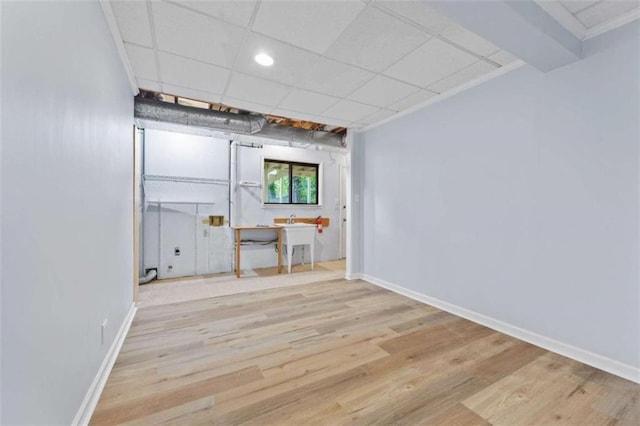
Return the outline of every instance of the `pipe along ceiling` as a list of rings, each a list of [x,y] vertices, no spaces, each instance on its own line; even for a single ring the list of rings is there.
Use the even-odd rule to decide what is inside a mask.
[[[345,140],[343,135],[322,131],[290,127],[268,122],[264,116],[259,114],[238,114],[211,110],[164,102],[152,99],[136,97],[134,107],[134,115],[136,119],[171,123],[186,126],[207,129],[217,131],[244,134],[291,142],[329,145],[336,147],[345,147]]]

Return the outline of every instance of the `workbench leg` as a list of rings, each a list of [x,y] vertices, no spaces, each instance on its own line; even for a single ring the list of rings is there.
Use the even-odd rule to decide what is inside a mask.
[[[236,272],[237,278],[240,278],[240,249],[241,235],[241,231],[240,229],[236,229]]]
[[[281,273],[282,265],[282,229],[278,229],[277,232],[278,239],[277,240],[278,263],[277,261],[278,268],[278,273]]]

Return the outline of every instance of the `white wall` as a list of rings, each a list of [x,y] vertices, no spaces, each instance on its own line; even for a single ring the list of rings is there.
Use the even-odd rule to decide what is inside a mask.
[[[144,138],[145,173],[149,175],[162,175],[229,180],[229,141],[216,138],[152,129],[145,129]],[[146,183],[145,188],[147,201],[185,201],[216,202],[215,213],[228,216],[228,185],[215,185],[151,181]]]
[[[318,207],[304,206],[263,207],[261,187],[237,186],[237,225],[272,224],[275,217],[289,217],[292,213],[299,217],[330,217],[330,224],[321,235],[316,235],[315,252],[315,261],[334,260],[340,258],[340,167],[345,165],[345,156],[342,152],[271,145],[262,140],[263,148],[237,147],[237,182],[245,181],[261,183],[263,158],[315,163],[322,164],[321,187],[322,205]],[[156,175],[171,175],[223,179],[229,179],[229,141],[217,138],[162,130],[145,129],[145,173]],[[148,200],[177,201],[201,201],[216,202],[209,214],[223,215],[229,220],[229,195],[227,186],[211,185],[164,183],[147,183],[146,192]],[[168,240],[163,240],[163,252],[166,256],[166,261],[161,261],[161,277],[188,275],[194,270],[188,248],[194,246],[190,230],[188,237],[184,232],[176,234]],[[242,269],[276,266],[275,245],[263,245],[243,246],[241,265]],[[158,266],[158,226],[156,209],[152,207],[146,216],[144,246],[145,268],[153,268]],[[215,245],[209,240],[211,248],[225,249],[223,255],[220,250],[215,251],[216,259],[209,259],[215,268],[211,273],[233,270],[230,262],[218,262],[220,256],[229,261],[233,259],[233,249],[219,229],[209,228],[211,232],[207,238],[216,237],[222,244]],[[164,206],[172,211],[163,211],[162,222],[164,227],[187,227],[193,220],[186,214],[175,214],[179,206]],[[259,240],[268,240],[275,237],[275,232],[244,232],[242,237]],[[293,260],[294,264],[302,262],[303,250],[296,247]],[[182,248],[180,257],[175,257],[170,253],[176,244]],[[309,250],[304,250],[305,262],[310,260]],[[199,230],[197,236],[199,242],[203,230]],[[170,263],[172,267],[171,272],[166,268]]]
[[[289,217],[292,213],[299,217],[316,217],[320,215],[330,219],[330,227],[325,227],[322,234],[316,234],[315,247],[315,262],[340,259],[340,167],[345,165],[345,154],[334,151],[296,148],[265,144],[262,149],[238,147],[238,181],[262,182],[262,162],[264,158],[291,161],[322,164],[322,170],[320,180],[321,206],[262,206],[262,188],[254,187],[239,187],[237,199],[237,225],[273,224],[274,218]],[[277,259],[273,247],[243,246],[242,251],[241,269],[275,266]],[[292,263],[295,264],[302,262],[302,250],[296,247]],[[309,251],[305,251],[305,263],[310,261]],[[261,234],[256,234],[257,239]]]
[[[231,230],[204,225],[203,221],[210,215],[223,215],[228,221],[229,211],[229,187],[225,184],[211,184],[147,181],[145,185],[145,196],[147,207],[144,216],[143,252],[145,269],[158,268],[159,278],[166,278],[232,271]],[[213,137],[152,129],[144,129],[144,139],[145,175],[172,176],[224,180],[229,180],[229,163],[230,141]],[[162,201],[161,218],[158,213],[158,205],[153,201]],[[200,204],[179,204],[171,202],[204,203]],[[181,251],[179,256],[174,255],[176,247]],[[229,252],[220,255],[220,250]],[[161,233],[158,220],[161,220]]]
[[[637,22],[585,43],[585,59],[544,75],[527,66],[446,100],[365,132],[359,142],[363,151],[356,159],[364,167],[363,194],[363,273],[624,364],[632,369],[640,367],[639,244],[639,95],[640,59],[639,26]]]
[[[3,384],[2,376],[2,334],[1,319],[3,318],[2,309],[2,293],[1,289],[2,285],[2,228],[1,224],[2,222],[2,198],[1,194],[2,182],[2,174],[0,170],[0,424],[2,421],[3,416],[2,411],[2,382]],[[2,140],[1,136],[3,135],[2,126],[2,104],[1,99],[3,98],[2,93],[3,70],[2,63],[2,47],[3,43],[2,38],[2,32],[0,28],[0,166],[2,163]],[[2,22],[3,9],[2,2],[0,2],[0,26]]]
[[[132,303],[133,260],[132,255],[132,152],[133,98],[100,6],[97,2],[3,2],[1,27],[2,35],[2,265],[1,278],[2,322],[2,424],[70,424]],[[101,323],[108,319],[105,342],[101,345]]]

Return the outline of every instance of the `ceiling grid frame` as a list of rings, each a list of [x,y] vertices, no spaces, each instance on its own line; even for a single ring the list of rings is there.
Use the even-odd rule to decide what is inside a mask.
[[[245,110],[248,106],[261,108],[256,112],[269,114],[275,111],[291,112],[294,119],[317,120],[324,123],[344,125],[346,120],[339,120],[326,114],[339,105],[351,103],[374,109],[374,112],[349,123],[350,127],[361,127],[372,123],[362,123],[370,117],[381,117],[389,114],[394,115],[420,104],[436,101],[445,93],[457,87],[448,87],[442,91],[435,90],[439,84],[450,78],[455,83],[457,73],[463,81],[461,86],[466,86],[473,78],[483,79],[489,74],[496,73],[508,65],[517,63],[519,60],[496,46],[497,51],[488,53],[485,48],[483,54],[427,28],[429,17],[424,25],[388,8],[376,1],[360,0],[364,5],[352,19],[337,32],[332,33],[333,40],[322,53],[255,31],[253,27],[258,18],[263,1],[255,0],[248,25],[239,25],[238,20],[207,13],[181,1],[173,0],[163,3],[177,7],[191,14],[197,14],[214,23],[219,22],[242,30],[242,38],[229,66],[222,66],[228,73],[222,92],[218,94],[206,91],[168,83],[159,56],[161,52],[211,66],[221,66],[191,55],[178,53],[161,49],[158,42],[157,25],[151,0],[145,0],[148,24],[151,34],[154,61],[158,77],[158,85],[164,92],[184,97],[200,98],[204,101],[231,104],[227,101],[238,101],[244,105],[231,105]],[[354,61],[348,61],[326,54],[357,19],[370,9],[375,9],[394,21],[423,33],[427,38],[383,69],[375,70],[362,66]],[[285,52],[291,52],[293,59],[298,53],[315,58],[313,63],[322,63],[328,71],[332,67],[339,72],[334,79],[327,72],[318,74],[315,81],[321,82],[322,87],[313,87],[301,76],[274,79],[271,75],[262,74],[252,69],[241,71],[237,68],[240,58],[246,56],[248,43],[252,35],[275,45],[281,45]],[[398,77],[384,73],[392,67],[433,40],[434,38],[454,49],[478,60],[457,68],[452,65],[451,69],[443,68],[448,73],[436,80],[423,84],[418,81],[409,81],[403,76]],[[232,96],[229,91],[233,78],[238,72],[287,88],[287,94],[268,105],[248,99]],[[330,96],[333,101],[331,105],[322,109],[319,114],[299,111],[292,111],[287,99],[291,96],[297,96],[301,93],[308,93],[312,96]],[[401,87],[412,87],[414,91],[398,99],[380,92],[377,96],[354,96],[363,88],[370,86],[373,81],[380,78],[393,80]],[[142,85],[147,84],[151,85],[154,81],[142,78],[136,74],[136,80],[141,88],[154,89]],[[491,66],[491,68],[478,67],[479,77],[469,69],[478,65],[478,61]],[[580,9],[576,13],[581,12],[602,3],[601,1]],[[125,44],[149,49],[131,41],[123,40]],[[241,16],[240,23],[248,16],[245,10],[235,16]],[[386,104],[371,99],[393,99]],[[327,93],[333,87],[341,87],[341,91]],[[452,27],[444,27],[439,32],[443,32]],[[468,75],[474,75],[470,80],[464,80]],[[492,58],[500,58],[501,64]],[[386,85],[388,91],[394,86]],[[424,6],[425,2],[415,2]],[[350,80],[357,84],[348,84]]]
[[[351,94],[378,76],[390,78],[400,83],[410,85],[416,88],[415,94],[422,90],[426,90],[437,95],[440,93],[398,78],[383,73],[386,69],[374,74],[371,78],[358,87],[337,100],[335,104],[324,110],[326,111],[337,104],[342,100],[353,100],[349,98]],[[371,70],[361,67],[356,64],[348,63],[335,58],[327,57],[294,45],[282,40],[275,39],[267,35],[255,33],[262,37],[287,45],[292,48],[306,51],[310,53],[342,64],[348,66],[356,68],[366,72],[371,72]],[[429,32],[423,27],[403,18],[397,14],[391,13],[387,10],[376,6],[374,2],[370,5],[391,17],[415,28],[430,36],[432,38],[436,36]],[[173,5],[203,16],[214,21],[220,21],[231,25],[238,26],[235,24],[207,14],[201,11],[190,8],[186,5],[177,2],[171,1],[166,3]],[[481,60],[485,60],[498,67],[501,66],[481,55],[476,54],[461,46],[444,38],[438,37],[451,46],[464,52],[476,57]],[[245,30],[245,35],[252,33],[251,26],[258,12],[261,0],[257,0],[250,23]],[[287,86],[293,91],[297,87],[260,76],[259,78]],[[183,58],[199,62],[209,65],[215,65],[208,62],[195,58],[179,55],[175,55]],[[156,51],[160,50],[155,39],[155,27],[153,23],[153,16],[150,17]],[[414,49],[415,51],[430,40],[430,38]],[[308,89],[303,89],[320,94],[324,93]],[[358,16],[366,11],[366,7],[359,12]],[[280,109],[279,104],[270,110]],[[234,60],[239,56],[241,49],[239,49]],[[223,99],[228,94],[224,93],[220,95]],[[225,86],[228,87],[231,77],[231,75]],[[153,3],[149,0],[145,0],[148,4]],[[401,99],[402,100],[408,98],[411,94]],[[402,57],[409,55],[411,51]],[[373,105],[368,105],[373,107],[380,108]],[[238,72],[231,69],[231,72]],[[242,42],[246,42],[246,37]],[[172,52],[166,52],[174,55]],[[388,105],[385,109],[389,109]],[[184,89],[190,89],[186,87]]]

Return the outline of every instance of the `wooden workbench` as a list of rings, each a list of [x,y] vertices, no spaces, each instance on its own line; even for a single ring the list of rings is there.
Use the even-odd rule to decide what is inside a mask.
[[[236,252],[236,274],[238,278],[240,278],[241,268],[240,269],[241,249],[241,234],[243,230],[275,230],[277,233],[277,261],[278,273],[281,273],[282,263],[282,232],[283,226],[271,225],[269,226],[238,226],[234,227],[235,232]]]

